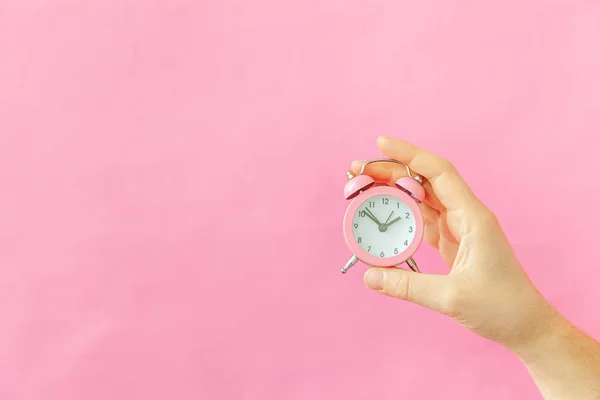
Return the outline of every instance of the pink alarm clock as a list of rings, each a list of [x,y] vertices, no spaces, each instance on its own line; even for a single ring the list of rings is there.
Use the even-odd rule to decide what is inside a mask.
[[[345,185],[344,194],[347,200],[352,199],[346,211],[343,221],[343,229],[346,243],[354,254],[341,270],[344,274],[359,261],[374,267],[395,267],[405,263],[415,272],[419,272],[416,262],[411,258],[422,242],[424,231],[424,219],[418,204],[424,199],[425,193],[420,176],[412,174],[408,165],[398,161],[389,159],[379,159],[365,162],[358,176],[348,171],[347,176],[349,180]],[[377,185],[372,177],[363,174],[368,163],[389,162],[405,166],[409,177],[402,177],[395,182],[395,186]]]

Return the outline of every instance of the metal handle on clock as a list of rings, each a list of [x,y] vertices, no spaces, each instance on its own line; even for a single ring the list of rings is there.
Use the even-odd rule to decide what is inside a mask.
[[[403,165],[406,169],[409,177],[414,179],[421,184],[422,184],[422,177],[418,174],[413,176],[412,171],[409,166],[408,164],[392,159],[372,159],[374,160],[369,160],[364,163],[359,173],[359,175],[363,175],[365,170],[365,168],[368,164],[384,162],[394,163],[396,164]]]

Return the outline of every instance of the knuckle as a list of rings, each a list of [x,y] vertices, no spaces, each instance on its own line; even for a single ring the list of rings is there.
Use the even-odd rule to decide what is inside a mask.
[[[485,210],[481,212],[477,219],[478,224],[481,228],[486,229],[494,229],[498,227],[499,225],[499,221],[497,217],[492,211],[485,209]]]
[[[449,287],[445,292],[443,297],[442,304],[442,312],[446,315],[450,317],[455,318],[460,315],[461,303],[461,292],[455,287]]]
[[[440,159],[440,169],[445,172],[448,173],[455,173],[457,172],[456,168],[452,162],[448,160],[444,159]]]
[[[405,274],[394,274],[393,282],[390,288],[390,295],[397,298],[404,300],[408,300],[409,298],[410,285],[408,276]]]

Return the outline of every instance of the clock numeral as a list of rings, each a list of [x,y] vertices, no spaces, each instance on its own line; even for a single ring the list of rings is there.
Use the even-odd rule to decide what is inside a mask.
[[[407,239],[404,243],[405,246],[408,246],[408,241]]]
[[[398,254],[398,248],[395,248],[394,250],[394,254]]]
[[[383,250],[380,254],[381,257],[384,257],[385,256]]]
[[[359,211],[359,217],[365,217],[366,215],[366,211]]]
[[[409,233],[412,233],[413,232],[413,228],[411,225],[409,228]]]
[[[373,201],[369,201],[369,208],[374,208],[375,206],[375,202]]]
[[[389,204],[389,199],[387,198],[382,198],[382,203],[385,205]]]
[[[368,248],[368,250],[366,251],[370,252],[371,248],[371,246],[367,246]]]
[[[357,241],[358,243],[362,243],[362,238],[360,237],[358,237]]]
[[[397,209],[401,208],[400,207],[400,203],[398,201],[397,203]]]
[[[357,229],[358,228],[358,224],[356,223],[354,223],[354,228]]]
[[[410,216],[409,212],[406,212],[405,214],[405,218],[408,219]]]

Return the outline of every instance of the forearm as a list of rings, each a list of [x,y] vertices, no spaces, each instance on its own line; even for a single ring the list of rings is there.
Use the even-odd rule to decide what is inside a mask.
[[[556,316],[556,321],[551,325],[552,329],[533,343],[520,349],[514,351],[524,363],[543,396],[545,400],[565,400],[569,399],[586,400],[600,400],[600,344],[579,330],[560,316]]]

